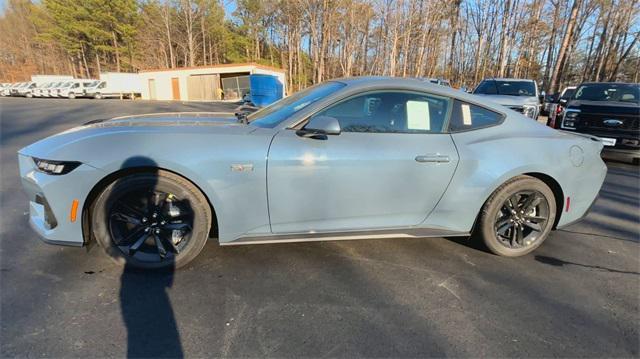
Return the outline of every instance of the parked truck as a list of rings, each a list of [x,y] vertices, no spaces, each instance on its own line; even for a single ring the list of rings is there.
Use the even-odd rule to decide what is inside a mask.
[[[141,96],[142,83],[137,73],[124,73],[110,72],[108,73],[101,73],[99,81],[95,81],[89,86],[84,88],[84,96],[97,99],[106,98],[133,98]]]
[[[29,97],[43,97],[43,89],[50,87],[53,83],[57,82],[73,80],[73,76],[67,75],[32,75],[31,78],[32,85],[30,85],[19,94],[20,96]]]
[[[33,82],[39,84],[49,83],[54,82],[58,82],[66,80],[73,80],[73,76],[67,75],[32,75],[31,78],[31,82]]]

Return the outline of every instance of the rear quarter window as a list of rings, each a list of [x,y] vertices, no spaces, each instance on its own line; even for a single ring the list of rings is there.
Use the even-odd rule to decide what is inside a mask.
[[[449,132],[459,132],[484,128],[491,127],[502,123],[504,116],[501,114],[487,109],[483,107],[457,100],[455,100],[453,106],[449,127]]]

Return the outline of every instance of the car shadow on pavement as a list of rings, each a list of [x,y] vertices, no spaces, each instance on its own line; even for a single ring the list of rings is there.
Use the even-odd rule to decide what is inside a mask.
[[[574,262],[567,261],[552,257],[540,255],[535,255],[535,260],[542,263],[554,266],[561,267],[569,265],[599,270],[614,273],[629,274],[640,275],[640,272],[618,270],[596,265],[591,265]]]

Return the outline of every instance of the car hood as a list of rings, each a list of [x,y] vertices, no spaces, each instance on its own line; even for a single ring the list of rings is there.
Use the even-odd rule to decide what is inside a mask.
[[[582,113],[616,115],[624,115],[640,117],[640,105],[637,103],[613,102],[595,101],[589,101],[573,100],[568,103],[567,108],[580,110]]]
[[[216,112],[177,112],[175,113],[156,113],[136,115],[117,117],[109,119],[103,119],[90,121],[84,124],[84,126],[101,127],[142,126],[209,126],[232,125],[238,125],[236,118],[232,113]]]
[[[20,154],[54,160],[67,160],[72,148],[92,148],[92,143],[103,143],[106,137],[114,141],[113,145],[117,145],[121,141],[125,141],[129,138],[144,139],[151,141],[160,135],[172,135],[187,140],[189,135],[240,135],[249,133],[255,130],[255,127],[242,124],[237,122],[233,114],[227,113],[163,113],[161,114],[150,114],[120,117],[103,120],[93,120],[82,125],[51,136],[30,145],[18,151]]]
[[[505,106],[513,106],[534,105],[538,105],[538,99],[534,96],[519,96],[499,95],[495,95],[475,94],[482,97],[487,98],[496,103]]]

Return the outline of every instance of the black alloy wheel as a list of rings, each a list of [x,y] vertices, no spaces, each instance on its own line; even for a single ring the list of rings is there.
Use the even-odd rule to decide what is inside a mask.
[[[109,228],[112,240],[125,256],[132,257],[145,262],[172,260],[189,242],[193,224],[193,210],[187,205],[181,204],[182,200],[170,193],[152,190],[148,191],[135,190],[130,192],[123,192],[114,203],[109,214]]]
[[[558,204],[554,193],[546,183],[535,177],[524,175],[520,175],[505,182],[494,191],[484,204],[479,215],[474,233],[481,239],[489,250],[495,254],[510,257],[516,257],[524,255],[534,250],[546,240],[550,233],[556,220],[556,212]]]
[[[212,212],[210,204],[202,192],[189,180],[174,173],[162,170],[151,172],[143,172],[130,174],[115,180],[104,188],[92,203],[89,212],[92,235],[109,256],[118,264],[126,264],[145,269],[178,268],[192,261],[204,248],[212,229]]]
[[[540,237],[547,225],[549,218],[549,204],[544,196],[539,191],[525,191],[517,192],[507,199],[497,213],[495,221],[495,226],[496,236],[501,244],[510,249],[521,249],[532,245]]]

